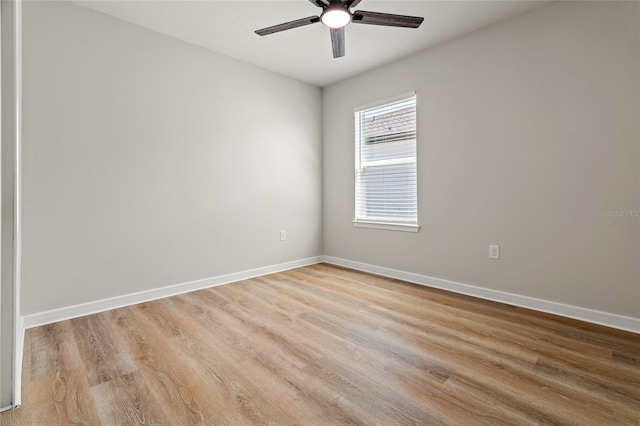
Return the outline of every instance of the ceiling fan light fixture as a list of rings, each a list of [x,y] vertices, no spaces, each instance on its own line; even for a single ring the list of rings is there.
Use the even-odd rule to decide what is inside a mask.
[[[341,28],[345,26],[351,22],[352,17],[348,10],[343,7],[330,7],[325,9],[321,16],[321,20],[323,24],[330,28]]]
[[[374,12],[359,10],[351,12],[351,8],[357,6],[362,0],[309,0],[313,5],[322,9],[320,16],[311,16],[260,29],[255,31],[259,36],[263,36],[320,22],[330,28],[331,41],[333,57],[337,58],[345,56],[345,32],[344,27],[350,23],[361,25],[372,25],[393,27],[418,28],[425,18],[421,17]]]

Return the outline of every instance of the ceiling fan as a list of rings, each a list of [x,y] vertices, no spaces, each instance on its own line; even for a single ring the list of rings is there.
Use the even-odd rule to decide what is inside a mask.
[[[363,11],[351,11],[350,9],[360,3],[361,0],[309,0],[312,4],[323,9],[320,16],[312,16],[265,28],[255,31],[258,35],[263,36],[286,30],[320,22],[330,28],[331,39],[334,59],[345,55],[345,44],[344,27],[350,23],[411,28],[418,28],[425,18],[419,17]]]

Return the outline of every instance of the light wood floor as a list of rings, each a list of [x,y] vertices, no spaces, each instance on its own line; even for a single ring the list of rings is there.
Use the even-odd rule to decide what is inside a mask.
[[[384,425],[491,424],[639,425],[640,404],[640,335],[633,334],[321,264],[31,329],[26,336],[22,409],[0,415],[0,424],[172,424],[279,424],[335,425],[340,424]]]

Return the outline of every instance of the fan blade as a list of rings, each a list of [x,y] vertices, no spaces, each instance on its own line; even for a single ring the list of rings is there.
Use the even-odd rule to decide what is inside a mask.
[[[329,6],[330,4],[329,0],[309,0],[311,3],[318,7],[324,8],[325,6]]]
[[[349,8],[357,6],[360,2],[362,0],[347,0],[342,2]]]
[[[320,18],[317,16],[313,16],[305,18],[285,23],[269,27],[254,31],[257,35],[263,36],[278,32],[295,28],[315,23],[320,22]]]
[[[337,58],[345,56],[345,36],[344,27],[339,28],[332,28],[330,29],[332,45],[333,55],[334,58]]]
[[[425,18],[419,17],[400,15],[382,13],[363,11],[354,11],[353,16],[352,23],[373,25],[390,26],[397,27],[418,28]]]

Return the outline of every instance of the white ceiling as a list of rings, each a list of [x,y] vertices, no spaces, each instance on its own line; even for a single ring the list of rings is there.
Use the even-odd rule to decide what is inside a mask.
[[[259,1],[237,0],[107,0],[78,0],[74,2],[84,6],[255,65],[318,86],[325,86],[407,56],[435,45],[494,23],[505,20],[543,4],[545,0],[455,1],[436,1],[430,0],[396,1],[364,0],[353,9],[418,16],[423,16],[425,20],[419,29],[394,28],[351,24],[346,29],[346,57],[333,59],[328,28],[319,23],[261,37],[253,32],[264,27],[319,14],[321,10],[306,0],[265,0]]]

